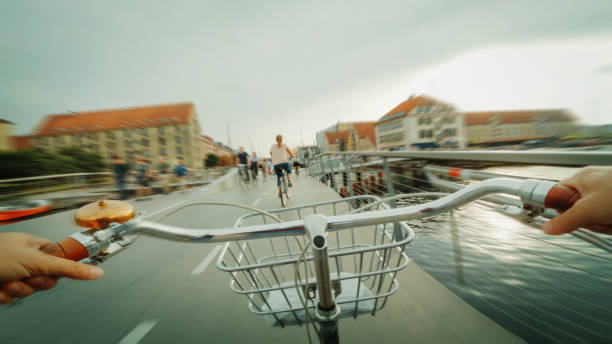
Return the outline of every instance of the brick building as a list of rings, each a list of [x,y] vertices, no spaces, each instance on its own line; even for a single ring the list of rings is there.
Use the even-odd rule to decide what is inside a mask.
[[[376,149],[375,130],[375,126],[376,122],[340,122],[335,125],[317,134],[317,139],[322,141],[318,145],[323,152],[336,151],[367,151]]]

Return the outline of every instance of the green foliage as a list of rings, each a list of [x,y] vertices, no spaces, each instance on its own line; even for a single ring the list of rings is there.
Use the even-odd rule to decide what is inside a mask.
[[[219,163],[219,158],[216,154],[210,153],[206,156],[205,162],[205,166],[208,168],[216,167]]]
[[[0,151],[0,179],[26,177],[53,174],[75,173],[82,172],[97,172],[106,170],[107,167],[101,156],[78,147],[66,147],[55,153],[36,148],[32,149],[15,151]]]

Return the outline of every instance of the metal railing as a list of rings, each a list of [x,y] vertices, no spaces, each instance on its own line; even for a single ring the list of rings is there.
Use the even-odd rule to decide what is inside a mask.
[[[407,222],[415,230],[418,245],[408,246],[407,251],[414,261],[460,297],[469,302],[485,315],[529,341],[590,342],[612,338],[612,328],[604,321],[612,304],[612,299],[607,291],[612,280],[609,270],[612,248],[610,237],[584,230],[573,231],[572,235],[550,236],[542,233],[520,219],[509,221],[503,218],[512,217],[512,209],[523,206],[521,200],[510,196],[494,195],[482,201],[446,215],[433,218],[431,222]],[[309,175],[328,185],[344,197],[364,195],[376,195],[387,200],[392,208],[404,206],[462,188],[478,180],[502,177],[527,178],[533,165],[551,166],[550,170],[572,172],[574,168],[589,165],[612,165],[612,152],[505,151],[428,151],[424,152],[332,152],[319,155],[312,159],[307,168]],[[524,177],[508,176],[507,171],[526,169]],[[542,214],[549,218],[558,215],[552,209]],[[544,172],[541,177],[554,180],[560,178]],[[476,168],[458,168],[473,165]]]
[[[110,172],[95,172],[93,173],[73,173],[6,179],[0,179],[0,198],[12,199],[25,196],[43,193],[70,190],[85,187],[92,189],[115,189],[114,173]],[[223,173],[226,168],[215,168],[217,169],[197,170],[190,170],[187,176],[180,183],[184,185],[200,185],[209,181],[218,175]],[[128,188],[137,184],[136,171],[131,171],[126,177],[126,181]],[[170,178],[171,186],[179,182]],[[152,170],[153,176],[159,176],[158,171]],[[159,183],[155,177],[152,184]]]

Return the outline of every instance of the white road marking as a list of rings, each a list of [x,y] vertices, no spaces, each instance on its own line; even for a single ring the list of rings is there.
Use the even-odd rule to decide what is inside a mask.
[[[137,326],[120,341],[119,344],[134,344],[139,342],[158,322],[158,320],[145,320]]]
[[[204,259],[191,273],[192,275],[201,274],[206,268],[214,259],[220,250],[222,249],[223,245],[218,245],[213,248],[213,249]]]
[[[259,198],[257,199],[253,202],[252,206],[255,206],[263,199]]]

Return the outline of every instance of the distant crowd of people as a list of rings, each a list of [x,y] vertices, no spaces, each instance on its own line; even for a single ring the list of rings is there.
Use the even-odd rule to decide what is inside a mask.
[[[151,164],[149,160],[141,156],[137,158],[136,162],[132,165],[126,162],[122,157],[115,155],[112,159],[113,170],[117,186],[120,192],[120,199],[127,199],[127,180],[130,175],[134,175],[136,184],[142,187],[150,187],[151,182],[155,180],[160,182],[164,193],[169,192],[171,178],[174,178],[177,183],[181,184],[181,180],[187,175],[188,169],[184,164],[182,159],[178,158],[170,171],[170,164],[166,161],[164,157],[159,157],[155,170],[151,168]]]

